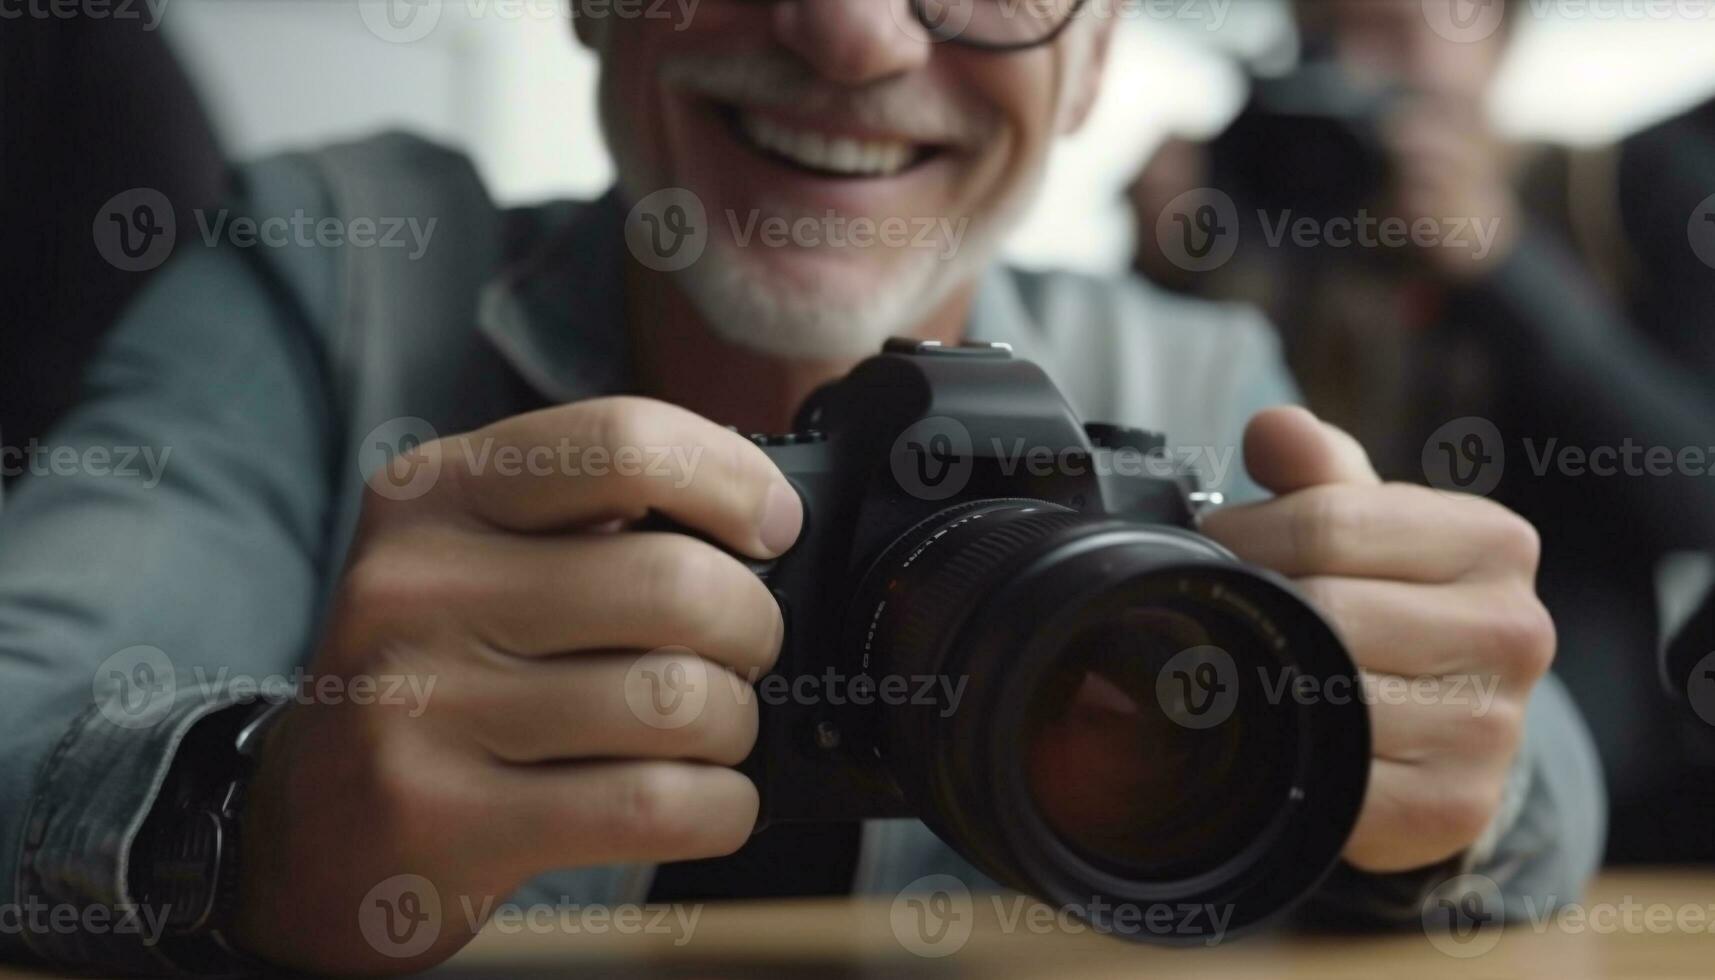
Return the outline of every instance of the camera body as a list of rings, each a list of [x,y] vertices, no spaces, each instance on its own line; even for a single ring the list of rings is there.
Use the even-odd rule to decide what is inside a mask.
[[[784,556],[751,565],[779,602],[786,628],[779,662],[754,681],[761,719],[757,745],[741,766],[761,791],[760,833],[771,823],[917,817],[990,878],[1085,916],[1097,929],[1148,942],[1210,942],[1255,927],[1299,901],[1334,864],[1357,817],[1369,770],[1369,718],[1362,702],[1300,704],[1283,695],[1303,677],[1314,690],[1356,689],[1358,672],[1332,629],[1282,578],[1244,563],[1192,529],[1205,493],[1168,458],[1162,438],[1139,430],[1082,422],[1043,372],[1002,345],[895,341],[807,401],[793,434],[753,436],[803,498],[805,521],[799,540]]]
[[[1194,474],[1174,471],[1161,436],[1141,430],[1081,422],[1040,367],[1014,357],[1007,345],[975,343],[955,347],[897,339],[847,378],[821,391],[805,407],[793,434],[752,436],[799,492],[804,506],[804,528],[794,549],[773,562],[751,563],[781,605],[787,628],[772,690],[762,681],[759,747],[744,767],[757,783],[763,799],[759,827],[775,821],[823,821],[918,816],[886,764],[887,743],[877,706],[934,715],[957,710],[960,692],[939,674],[888,674],[870,635],[875,606],[853,601],[867,577],[886,575],[891,546],[909,539],[909,530],[962,504],[993,500],[1030,500],[1168,529],[1190,529],[1203,495]],[[1212,558],[1231,556],[1212,543],[1201,540]],[[813,678],[809,691],[790,687],[797,678]]]

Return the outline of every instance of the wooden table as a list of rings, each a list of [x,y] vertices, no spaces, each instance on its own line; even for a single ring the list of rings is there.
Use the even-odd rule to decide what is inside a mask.
[[[606,926],[601,934],[532,934],[525,928],[505,936],[492,929],[435,975],[442,978],[600,977],[605,978],[894,978],[967,976],[977,978],[1189,978],[1231,980],[1304,977],[1319,980],[1451,980],[1455,978],[1715,978],[1715,872],[1615,873],[1600,879],[1581,904],[1588,918],[1506,924],[1488,951],[1465,957],[1446,953],[1418,930],[1382,937],[1260,936],[1205,950],[1138,946],[1091,933],[1071,934],[1051,926],[1043,933],[1031,930],[1008,897],[974,896],[969,937],[951,955],[931,957],[914,954],[912,911],[885,901],[827,901],[712,904],[703,909],[686,942],[683,924],[664,919],[652,935],[633,922],[624,936]],[[1666,931],[1651,932],[1652,917],[1656,928],[1671,920],[1699,923],[1697,933],[1669,924]],[[941,939],[945,947],[958,943],[957,933]]]
[[[684,919],[646,909],[624,924],[571,917],[572,928],[493,923],[476,942],[430,977],[439,980],[570,978],[667,978],[709,980],[749,978],[1001,978],[1138,978],[1376,980],[1651,978],[1715,978],[1715,871],[1671,871],[1658,873],[1614,872],[1600,879],[1581,903],[1584,919],[1575,914],[1555,922],[1509,924],[1453,951],[1478,954],[1453,956],[1416,930],[1385,936],[1272,935],[1243,939],[1211,949],[1175,949],[1133,945],[1090,933],[1072,934],[1030,916],[1031,904],[1016,905],[1012,896],[974,895],[960,926],[926,947],[914,932],[913,909],[887,901],[843,900],[714,904],[681,910]],[[36,980],[49,975],[0,968],[0,980]],[[1701,923],[1696,931],[1672,923]]]

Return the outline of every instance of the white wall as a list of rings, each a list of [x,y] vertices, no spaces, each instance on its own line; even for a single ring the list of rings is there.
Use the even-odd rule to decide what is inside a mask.
[[[593,60],[574,43],[559,0],[420,0],[439,16],[428,35],[404,44],[382,39],[386,3],[414,0],[170,0],[162,26],[200,84],[231,154],[243,156],[399,125],[462,144],[472,153],[499,198],[509,201],[594,193],[611,177],[593,114]],[[1285,22],[1279,7],[1259,0],[1236,0],[1219,19],[1185,22],[1131,20],[1120,32],[1107,88],[1088,129],[1057,151],[1041,202],[1013,243],[1014,256],[1030,262],[1112,269],[1123,262],[1130,230],[1116,202],[1120,188],[1156,141],[1167,131],[1212,132],[1235,110],[1243,91],[1237,73],[1210,46],[1255,52],[1268,46]],[[1689,105],[1715,88],[1715,4],[1700,0],[1519,0],[1529,4],[1513,59],[1494,100],[1497,121],[1508,132],[1585,142],[1605,140]],[[1681,13],[1665,20],[1646,15],[1662,9]]]

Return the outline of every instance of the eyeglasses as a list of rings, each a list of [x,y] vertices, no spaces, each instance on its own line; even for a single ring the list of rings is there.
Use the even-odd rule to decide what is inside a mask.
[[[915,22],[925,30],[933,41],[989,51],[1002,52],[1018,51],[1046,44],[1057,38],[1069,25],[1088,0],[904,0]],[[766,3],[787,2],[792,0],[759,0]],[[878,0],[849,0],[858,3],[872,3]],[[901,0],[879,0],[891,4],[898,4]]]
[[[913,14],[934,41],[999,52],[1018,51],[1050,43],[1067,28],[1087,0],[906,0]]]

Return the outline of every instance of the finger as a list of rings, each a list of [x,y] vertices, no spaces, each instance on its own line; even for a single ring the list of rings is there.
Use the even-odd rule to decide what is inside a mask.
[[[757,695],[744,678],[682,647],[642,654],[613,652],[549,661],[497,660],[485,683],[450,693],[463,717],[468,718],[473,738],[496,758],[513,764],[610,758],[673,759],[735,766],[752,751],[758,731]]]
[[[1247,470],[1257,483],[1278,495],[1285,495],[1314,486],[1349,483],[1373,485],[1380,482],[1363,448],[1347,433],[1318,419],[1306,409],[1294,406],[1284,406],[1261,411],[1248,423],[1244,438],[1244,454]]]
[[[1544,607],[1525,586],[1510,588],[1486,581],[1424,584],[1369,578],[1309,576],[1294,583],[1335,627],[1360,667],[1373,672],[1410,678],[1437,677],[1451,685],[1470,684],[1474,695],[1533,682],[1552,664],[1555,642],[1554,626]]]
[[[772,558],[790,547],[802,526],[802,501],[766,454],[748,439],[676,406],[642,398],[616,397],[576,403],[509,418],[479,431],[434,443],[456,504],[494,527],[523,532],[563,530],[615,519],[638,520],[654,510],[749,555]]]
[[[1261,503],[1220,509],[1204,515],[1200,531],[1234,551],[1239,557],[1295,578],[1314,575],[1385,578],[1413,582],[1448,582],[1491,569],[1515,572],[1527,560],[1533,569],[1529,526],[1497,505],[1406,484],[1378,486],[1326,485]]]
[[[1355,828],[1343,854],[1348,863],[1371,873],[1390,873],[1426,867],[1458,854],[1481,837],[1498,811],[1505,782],[1504,773],[1487,766],[1475,769],[1413,765],[1379,759],[1373,761],[1365,801]]]
[[[628,760],[496,769],[491,776],[495,808],[493,853],[505,855],[524,877],[550,868],[595,866],[635,862],[656,863],[721,856],[737,850],[752,834],[759,808],[759,796],[753,783],[745,775],[726,767],[679,762]]]
[[[1511,757],[1517,750],[1523,727],[1523,702],[1516,697],[1499,695],[1492,679],[1486,693],[1479,693],[1461,678],[1364,675],[1364,699],[1370,711],[1373,757],[1417,766],[1445,758]]]
[[[548,656],[581,650],[642,649],[679,645],[741,672],[772,666],[785,633],[779,606],[760,579],[736,559],[712,545],[680,534],[628,532],[570,537],[531,537],[422,532],[410,546],[429,556],[417,561],[407,554],[376,570],[360,564],[347,573],[347,592],[356,608],[371,608],[409,620],[447,622],[495,651],[521,656]],[[398,609],[402,593],[409,606]]]

